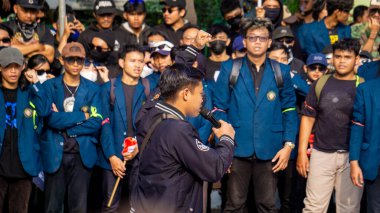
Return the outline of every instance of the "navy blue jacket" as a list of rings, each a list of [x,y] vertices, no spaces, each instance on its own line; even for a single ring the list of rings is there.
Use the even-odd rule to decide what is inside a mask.
[[[378,175],[378,170],[380,163],[379,146],[380,148],[380,130],[379,132],[380,124],[380,78],[360,84],[357,89],[354,105],[353,118],[351,129],[350,146],[350,161],[354,160],[358,160],[363,173],[364,178],[368,180],[374,180]]]
[[[80,79],[80,84],[75,96],[75,102],[73,112],[65,112],[63,107],[64,97],[64,92],[63,75],[47,81],[38,88],[39,92],[45,94],[36,101],[36,108],[39,108],[40,116],[46,117],[45,122],[46,127],[41,137],[41,152],[44,172],[53,173],[59,169],[62,160],[64,140],[63,132],[66,132],[69,137],[75,138],[79,146],[79,151],[83,164],[88,168],[92,168],[95,164],[98,157],[96,148],[98,141],[98,137],[102,121],[102,117],[100,113],[102,112],[99,87],[98,85],[82,77]],[[56,105],[58,112],[52,112],[52,102]],[[90,118],[86,120],[84,112],[90,113]]]
[[[135,182],[135,186],[132,195],[131,206],[138,212],[156,213],[193,212],[202,212],[202,181],[215,182],[221,179],[231,164],[233,156],[234,142],[229,136],[222,136],[219,143],[215,149],[210,148],[202,143],[196,130],[191,124],[186,121],[184,116],[179,110],[165,103],[158,103],[150,108],[140,121],[137,121],[138,137],[138,141],[142,142],[146,134],[157,117],[164,113],[171,114],[175,118],[170,118],[163,121],[157,126],[150,139],[150,143],[146,147],[139,159],[139,168]]]
[[[280,91],[276,83],[273,71],[270,64],[270,59],[266,59],[263,77],[259,91],[257,96],[255,95],[253,78],[247,63],[247,56],[243,58],[242,65],[237,81],[232,90],[229,84],[229,79],[233,64],[232,59],[222,63],[221,70],[214,91],[214,103],[215,107],[223,111],[217,113],[218,117],[231,123],[235,129],[236,133],[235,139],[238,146],[235,151],[235,156],[240,157],[250,157],[254,155],[261,160],[271,160],[276,154],[282,148],[285,141],[290,141],[294,143],[297,130],[296,98],[290,74],[290,68],[286,65],[280,64],[281,71],[284,83],[283,87]]]
[[[374,61],[372,62],[366,63],[359,67],[358,70],[358,75],[363,78],[367,81],[377,78],[379,75],[380,77],[380,61]]]
[[[127,110],[121,77],[120,75],[114,82],[114,90],[115,98],[113,107],[111,106],[110,101],[111,82],[108,82],[102,86],[102,105],[104,120],[101,132],[101,145],[102,149],[99,155],[98,164],[101,167],[105,169],[111,169],[111,167],[108,159],[113,155],[115,155],[121,159],[123,159],[121,153],[123,149],[123,142],[126,137],[128,132],[127,127],[128,120],[126,111]],[[132,117],[134,130],[136,131],[135,120],[138,112],[146,100],[146,97],[144,91],[144,87],[140,79],[136,87],[133,99]]]

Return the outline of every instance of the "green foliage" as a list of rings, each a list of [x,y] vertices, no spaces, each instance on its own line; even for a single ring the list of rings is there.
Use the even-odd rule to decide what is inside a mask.
[[[297,12],[299,4],[299,0],[285,0],[284,3],[284,4],[288,6],[288,7],[291,12],[292,13],[293,13]]]
[[[206,28],[211,25],[215,23],[222,22],[223,18],[221,14],[220,9],[221,0],[194,0],[195,2],[195,7],[197,12],[198,24],[201,28]]]

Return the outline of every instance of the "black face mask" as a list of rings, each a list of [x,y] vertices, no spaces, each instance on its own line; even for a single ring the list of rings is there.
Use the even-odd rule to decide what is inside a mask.
[[[235,30],[234,31],[238,30],[240,26],[240,22],[242,17],[242,15],[239,15],[235,17],[231,19],[230,19],[227,21],[230,26],[231,26],[231,30]]]
[[[90,54],[91,58],[97,62],[106,62],[111,53],[111,51],[104,52],[100,52],[94,49],[90,51]]]
[[[264,8],[265,10],[265,16],[271,20],[273,24],[276,20],[277,20],[280,15],[281,10],[279,9],[281,8]]]
[[[223,53],[226,48],[226,41],[219,40],[215,40],[215,41],[209,43],[210,45],[210,47],[211,51],[217,55],[219,55]]]

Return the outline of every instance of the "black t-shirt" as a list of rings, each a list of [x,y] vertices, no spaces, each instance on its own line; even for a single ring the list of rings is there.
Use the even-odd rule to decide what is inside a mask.
[[[208,58],[206,64],[205,69],[206,67],[205,79],[208,80],[215,81],[214,77],[216,72],[220,72],[221,64],[223,62],[216,62],[209,59]]]
[[[5,126],[6,124],[4,139],[1,153],[0,158],[0,175],[5,177],[14,178],[25,178],[29,176],[25,171],[22,165],[19,155],[18,138],[17,113],[17,105],[17,89],[10,89],[2,88],[4,99],[6,113]]]
[[[262,79],[264,74],[263,74],[265,70],[265,63],[260,66],[259,70],[258,71],[256,65],[249,60],[248,61],[248,65],[250,69],[252,77],[254,84],[255,94],[257,95],[259,91],[261,84]]]
[[[127,136],[129,137],[133,137],[135,136],[135,132],[133,126],[133,114],[132,116],[133,110],[133,97],[136,89],[136,85],[128,85],[123,83],[124,98],[125,98],[127,121]]]
[[[79,151],[79,147],[75,138],[68,137],[67,133],[65,132],[64,131],[63,136],[65,141],[63,149],[64,149],[64,153],[78,153]],[[64,83],[63,82],[64,90],[64,97],[65,99],[71,97],[73,93],[74,94],[74,98],[75,97],[77,86],[73,87],[69,86],[66,87]]]
[[[315,117],[316,119],[315,126],[315,140],[314,147],[321,151],[330,152],[334,152],[338,150],[349,150],[349,141],[351,117],[352,116],[354,99],[356,92],[356,80],[339,80],[331,76],[327,81],[322,90],[320,95],[319,104],[316,95],[315,88],[316,82],[312,85],[308,94],[301,113],[306,116]]]
[[[47,26],[42,24],[38,24],[36,29],[34,38],[40,42],[40,43],[49,45],[53,47],[54,47],[54,38],[50,31],[50,30]],[[5,23],[3,23],[11,29],[14,35],[13,37],[23,43],[23,39],[20,32],[19,31],[18,26],[15,20],[14,20]]]
[[[195,26],[188,22],[186,23],[185,23],[183,27],[182,27],[176,31],[169,25],[167,25],[164,23],[160,25],[155,26],[154,29],[155,30],[156,30],[163,34],[167,39],[169,41],[175,45],[173,46],[178,46],[180,45],[180,41],[182,37],[184,30],[191,26]]]

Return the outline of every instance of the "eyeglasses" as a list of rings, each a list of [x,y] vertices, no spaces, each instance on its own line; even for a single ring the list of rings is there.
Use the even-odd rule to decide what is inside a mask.
[[[77,65],[83,65],[85,61],[85,58],[75,57],[66,57],[65,56],[64,61],[70,65],[74,65],[76,61]]]
[[[325,66],[314,64],[311,65],[307,67],[310,69],[307,71],[312,72],[316,72],[318,69],[318,71],[323,73],[327,71],[327,67]]]
[[[260,42],[264,42],[268,41],[269,37],[267,36],[249,36],[245,37],[247,38],[249,42],[256,42],[258,39]]]
[[[95,50],[99,52],[105,52],[110,51],[110,48],[104,48],[100,46],[97,46],[91,43],[90,46],[90,48]]]
[[[174,12],[174,11],[178,11],[178,9],[172,8],[162,8],[162,13],[164,13],[168,12],[170,14]]]
[[[371,14],[372,15],[377,13],[380,14],[380,8],[374,8],[369,10],[369,14]]]
[[[38,73],[36,74],[39,75],[39,76],[44,74],[45,73],[49,72],[49,70],[45,70],[41,69],[39,70],[34,70]]]
[[[96,62],[92,60],[90,60],[86,58],[84,62],[84,66],[88,67],[92,64],[95,68],[100,66],[104,66],[104,64],[97,62]]]
[[[277,40],[280,41],[278,42],[289,44],[293,42],[295,40],[293,38],[289,38],[285,37]]]
[[[11,41],[12,40],[8,37],[7,37],[0,39],[0,41],[3,43],[10,43]]]

